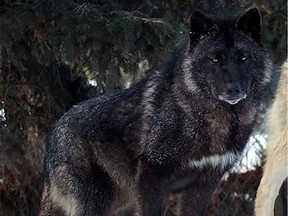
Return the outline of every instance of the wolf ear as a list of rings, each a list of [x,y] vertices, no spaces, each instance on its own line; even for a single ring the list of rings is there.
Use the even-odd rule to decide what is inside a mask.
[[[198,10],[197,10],[193,12],[190,17],[190,39],[191,44],[195,42],[200,39],[201,36],[208,35],[217,30],[216,24],[213,23],[202,11]]]
[[[258,42],[260,42],[260,38],[261,22],[261,16],[258,10],[259,9],[253,8],[247,11],[242,15],[240,16],[236,22],[236,29],[243,32],[251,37]]]

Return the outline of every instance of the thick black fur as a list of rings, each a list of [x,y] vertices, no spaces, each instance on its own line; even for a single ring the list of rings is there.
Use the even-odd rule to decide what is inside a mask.
[[[191,16],[190,43],[180,51],[176,53],[175,58],[167,64],[161,66],[137,84],[126,90],[92,99],[75,106],[56,123],[48,141],[45,162],[45,179],[40,216],[55,215],[85,215],[90,216],[123,215],[156,216],[165,215],[167,201],[170,194],[181,194],[181,202],[177,211],[177,215],[204,215],[211,194],[223,175],[233,164],[241,153],[252,131],[257,115],[263,92],[268,89],[272,75],[272,64],[269,55],[260,43],[260,31],[261,19],[257,9],[251,9],[238,18],[208,16],[199,11],[194,12]]]

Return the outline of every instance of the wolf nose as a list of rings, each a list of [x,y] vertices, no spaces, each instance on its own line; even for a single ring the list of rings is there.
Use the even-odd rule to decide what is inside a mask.
[[[230,97],[236,97],[240,95],[241,93],[242,95],[242,90],[240,84],[238,83],[228,83],[226,90],[226,94]]]

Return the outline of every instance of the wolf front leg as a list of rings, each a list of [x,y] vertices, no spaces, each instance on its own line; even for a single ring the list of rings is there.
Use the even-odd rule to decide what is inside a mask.
[[[159,216],[163,215],[163,208],[162,203],[163,197],[163,193],[165,186],[165,181],[166,183],[165,176],[163,170],[156,166],[154,166],[145,162],[141,162],[141,164],[139,167],[139,172],[137,180],[138,189],[140,206],[139,212],[137,216]]]

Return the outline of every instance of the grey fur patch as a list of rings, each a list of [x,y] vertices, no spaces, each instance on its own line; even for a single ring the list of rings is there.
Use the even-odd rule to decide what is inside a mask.
[[[268,56],[266,56],[264,64],[265,72],[264,70],[264,75],[261,82],[264,85],[266,85],[270,83],[272,79],[273,73],[273,64],[271,60]]]
[[[184,73],[184,82],[187,87],[188,90],[193,93],[199,91],[198,87],[194,80],[193,80],[191,71],[192,67],[192,63],[191,59],[187,56],[188,54],[189,53],[185,53],[186,57],[182,65],[182,69]]]
[[[62,209],[66,214],[67,215],[71,216],[75,216],[79,215],[78,208],[79,210],[79,205],[78,201],[74,196],[73,194],[65,194],[58,188],[57,184],[56,184],[52,181],[50,190],[51,196],[53,203]]]

